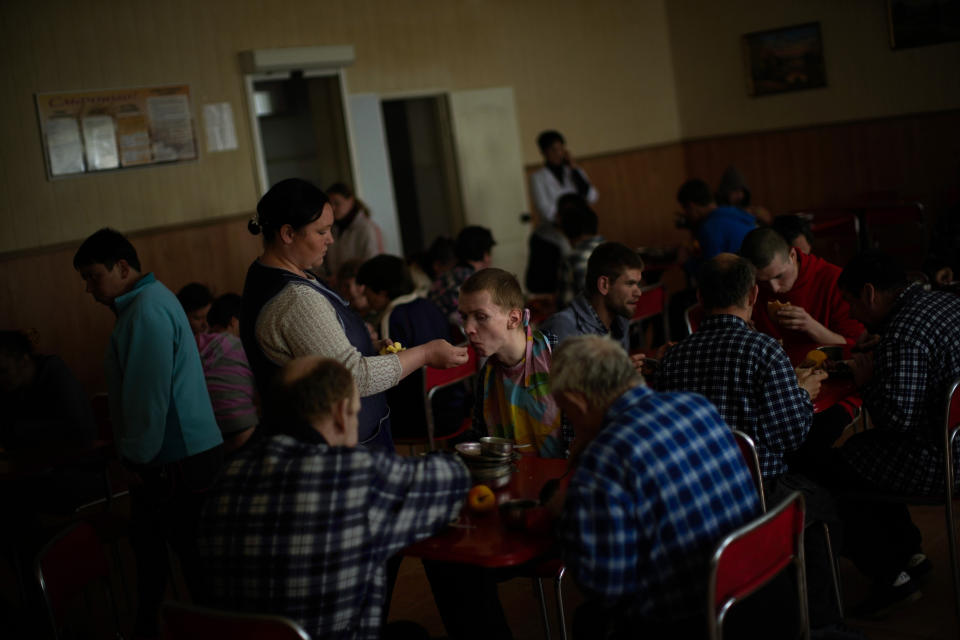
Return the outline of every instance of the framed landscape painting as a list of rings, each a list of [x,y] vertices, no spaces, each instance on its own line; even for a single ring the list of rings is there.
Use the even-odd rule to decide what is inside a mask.
[[[749,95],[758,96],[809,89],[827,86],[820,26],[817,22],[745,34],[742,39]]]

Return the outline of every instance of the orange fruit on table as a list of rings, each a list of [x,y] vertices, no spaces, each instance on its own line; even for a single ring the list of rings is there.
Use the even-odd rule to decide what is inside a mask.
[[[467,505],[473,512],[482,513],[488,512],[496,508],[496,498],[491,488],[484,484],[480,484],[473,487],[468,494],[467,499]]]
[[[823,351],[814,349],[808,352],[805,357],[804,364],[814,368],[821,367],[828,358],[828,355]]]

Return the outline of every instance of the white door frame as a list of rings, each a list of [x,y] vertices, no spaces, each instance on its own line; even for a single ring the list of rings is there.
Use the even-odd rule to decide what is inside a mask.
[[[244,74],[244,81],[248,110],[248,116],[251,128],[257,186],[261,197],[269,188],[268,179],[259,124],[254,97],[254,83],[263,80],[280,80],[289,79],[297,69],[292,68],[284,71]],[[353,177],[357,176],[351,116],[347,103],[347,88],[345,76],[345,68],[341,67],[333,69],[311,69],[303,70],[303,78],[309,78],[337,76],[341,95],[341,108],[344,115],[345,129],[350,164]]]

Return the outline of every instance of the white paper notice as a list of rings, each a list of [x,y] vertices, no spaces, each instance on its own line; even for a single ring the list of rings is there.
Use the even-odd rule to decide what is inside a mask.
[[[75,118],[61,117],[47,119],[46,128],[46,140],[50,165],[50,173],[54,176],[85,172],[83,143],[81,138],[79,124]]]
[[[185,95],[152,96],[146,99],[153,141],[153,156],[155,161],[180,160],[196,158],[196,147],[194,138],[188,97]]]
[[[203,105],[203,112],[208,152],[234,150],[238,147],[231,105],[228,101]]]
[[[92,115],[83,118],[83,135],[86,154],[87,165],[90,170],[99,170],[114,169],[119,166],[119,159],[113,117],[106,115]]]

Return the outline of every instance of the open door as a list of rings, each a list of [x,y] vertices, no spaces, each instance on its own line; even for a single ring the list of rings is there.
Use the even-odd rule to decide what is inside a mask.
[[[449,97],[450,111],[460,179],[466,225],[480,225],[490,228],[497,244],[493,256],[494,265],[514,273],[522,284],[527,257],[528,227],[519,221],[527,206],[526,185],[512,87],[450,92]]]

